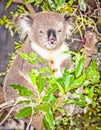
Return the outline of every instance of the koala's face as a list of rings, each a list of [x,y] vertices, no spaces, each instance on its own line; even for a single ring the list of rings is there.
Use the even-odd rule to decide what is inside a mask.
[[[41,12],[43,13],[39,13],[32,15],[22,15],[17,19],[17,23],[23,31],[22,35],[28,34],[28,36],[32,42],[34,42],[45,49],[54,49],[60,46],[63,42],[66,37],[66,22],[63,16],[59,14],[51,12]]]
[[[44,48],[49,49],[53,49],[59,46],[60,46],[66,35],[65,24],[64,19],[58,14],[51,13],[47,14],[48,13],[44,14],[44,13],[39,15],[38,14],[34,20],[34,22],[31,29],[30,37],[32,40],[33,41],[37,42],[38,44]]]

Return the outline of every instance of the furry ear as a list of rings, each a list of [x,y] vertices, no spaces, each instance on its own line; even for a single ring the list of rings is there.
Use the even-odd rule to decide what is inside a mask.
[[[18,31],[20,34],[20,39],[23,40],[25,39],[26,35],[28,35],[28,33],[29,33],[31,29],[31,25],[33,24],[33,19],[31,15],[21,14],[23,15],[18,16],[15,20],[15,25],[17,26],[18,30]]]
[[[76,17],[74,16],[69,15],[65,14],[64,13],[63,17],[66,23],[66,34],[67,32],[66,36],[67,34],[67,39],[73,34],[71,33],[75,26]]]
[[[75,22],[76,18],[75,16],[71,15],[69,15],[65,14],[64,17],[65,21],[68,21]]]

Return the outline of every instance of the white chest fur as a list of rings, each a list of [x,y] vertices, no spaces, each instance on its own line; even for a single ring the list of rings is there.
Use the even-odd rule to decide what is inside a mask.
[[[62,46],[54,50],[47,50],[43,48],[42,48],[35,43],[33,42],[30,44],[32,45],[32,49],[37,53],[44,59],[45,59],[49,62],[49,66],[51,67],[54,72],[56,78],[57,77],[61,77],[62,75],[62,71],[61,73],[60,67],[63,61],[67,59],[67,61],[70,56],[70,55],[62,53],[65,51],[69,50],[68,46],[64,43],[61,45]],[[55,69],[57,71],[54,71]],[[52,61],[52,65],[51,63]]]

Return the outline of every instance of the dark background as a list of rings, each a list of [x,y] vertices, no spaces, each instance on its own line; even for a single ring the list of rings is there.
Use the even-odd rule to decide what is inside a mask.
[[[11,36],[7,29],[5,29],[5,27],[0,25],[0,72],[5,72],[6,70],[7,65],[9,60],[11,56],[11,54],[14,50],[14,41],[18,41],[18,35],[14,35],[14,37],[11,37]],[[11,18],[10,11],[11,11],[15,12],[17,9],[17,8],[16,4],[12,4],[6,11],[5,6],[7,2],[7,0],[0,0],[0,17],[1,19],[3,15],[7,15],[7,17]],[[4,76],[0,76],[0,84],[4,84],[3,83]]]

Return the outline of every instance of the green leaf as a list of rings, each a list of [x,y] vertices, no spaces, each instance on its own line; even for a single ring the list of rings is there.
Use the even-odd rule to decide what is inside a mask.
[[[74,83],[75,79],[74,80],[74,75],[70,75],[70,85],[72,85]]]
[[[46,124],[46,121],[47,122],[50,129],[51,130],[53,130],[55,126],[55,122],[53,114],[49,105],[47,104],[41,104],[34,109],[45,112],[45,117],[42,119],[45,121],[44,124]]]
[[[56,1],[57,3],[57,7],[62,7],[65,3],[65,1],[63,0],[58,0]]]
[[[86,76],[85,75],[81,75],[79,78],[75,79],[76,80],[72,83],[74,84],[71,84],[69,87],[68,85],[67,91],[69,91],[73,89],[78,88],[82,86],[83,86]]]
[[[58,87],[58,88],[62,94],[65,94],[65,90],[64,89],[59,82],[56,82],[56,83]]]
[[[47,109],[45,117],[47,121],[48,122],[51,129],[53,130],[55,125],[55,122],[53,114],[50,107],[47,105]]]
[[[24,2],[28,3],[32,3],[36,1],[34,0],[24,0]]]
[[[30,58],[27,54],[24,53],[20,53],[21,57],[26,60],[30,61],[31,60],[31,56]]]
[[[35,3],[35,5],[38,5],[42,3],[44,1],[42,0],[36,0]]]
[[[0,77],[3,76],[7,75],[6,74],[6,72],[0,72]]]
[[[55,11],[56,7],[56,5],[54,1],[52,0],[48,0],[49,8],[50,6],[51,11]]]
[[[30,104],[30,100],[22,100],[24,101],[19,101],[18,104]]]
[[[92,99],[91,99],[87,96],[85,96],[85,100],[87,103],[88,104],[92,104]]]
[[[37,54],[36,54],[32,52],[32,53],[29,54],[30,57],[35,59],[39,57],[37,57]]]
[[[33,53],[28,54],[30,55],[24,53],[20,53],[21,57],[29,62],[29,63],[34,64],[36,63],[37,59],[37,55]]]
[[[54,96],[53,97],[54,92],[58,89],[57,85],[51,85],[53,86],[50,85],[47,90],[44,97],[43,98],[43,102],[47,103],[52,107],[54,107],[55,103],[57,98]]]
[[[37,87],[40,93],[44,90],[44,86],[45,86],[43,78],[40,76],[38,76],[37,79]]]
[[[71,51],[64,51],[64,53],[71,54],[76,56],[78,54],[76,52],[69,50]]]
[[[72,99],[70,100],[66,100],[65,103],[68,104],[75,104],[81,107],[85,107],[87,103],[83,100],[77,99],[79,100]]]
[[[50,127],[50,126],[46,118],[44,116],[43,118],[43,123],[46,130],[52,130]]]
[[[63,108],[59,107],[57,107],[57,110],[63,114],[61,115],[65,115],[66,113],[66,112]]]
[[[34,96],[33,92],[27,88],[23,86],[18,84],[13,84],[15,85],[11,85],[11,87],[18,90],[19,91],[19,95],[22,96]]]
[[[78,93],[75,93],[71,94],[72,99],[73,98],[77,98],[80,99],[85,100],[85,96],[82,94]]]
[[[90,81],[91,84],[99,83],[100,79],[100,75],[97,68],[96,61],[94,60],[93,59],[90,65],[86,70],[86,79]]]
[[[54,107],[55,103],[57,99],[55,96],[54,97],[52,93],[51,95],[45,95],[44,99],[43,97],[43,102],[49,103],[48,104],[52,107]]]
[[[75,75],[77,79],[81,74],[83,70],[84,64],[84,58],[81,58],[78,62],[77,67],[76,65]]]
[[[41,68],[39,72],[40,74],[43,73],[44,73],[50,70],[49,69],[48,67],[43,67],[45,68]]]
[[[64,70],[63,79],[65,92],[67,92],[67,89],[70,83],[70,74],[67,68]]]
[[[43,96],[43,101],[48,102],[55,101],[55,99],[53,95],[56,90],[58,89],[57,85],[53,85],[53,86],[50,85],[46,92],[44,98]]]
[[[31,62],[32,58],[28,55],[24,53],[20,53],[20,55],[21,57],[29,62]]]
[[[37,77],[36,78],[37,69],[36,72],[34,71],[36,73],[33,73],[33,70],[32,70],[29,75],[30,75],[31,83],[32,81],[33,85],[36,85],[36,81]]]
[[[50,95],[54,93],[58,88],[57,85],[54,84],[54,85],[51,86],[51,84],[47,90],[46,95]]]
[[[72,6],[74,1],[73,0],[69,0],[68,3],[69,6]]]
[[[80,8],[82,11],[86,11],[87,7],[86,5],[86,1],[84,0],[78,0],[78,2],[80,6]]]
[[[82,94],[77,93],[73,93],[72,95],[71,93],[71,99],[70,100],[66,100],[65,103],[70,104],[75,104],[80,106],[81,107],[85,107],[87,105],[86,101],[86,97],[88,97]]]
[[[13,1],[14,0],[8,0],[6,5],[5,9],[8,9]]]
[[[92,86],[89,90],[89,92],[88,96],[91,100],[93,98],[94,94],[94,88],[96,87]]]
[[[32,107],[26,107],[20,110],[19,111],[15,116],[16,119],[25,118],[26,117],[30,117],[32,114]]]

